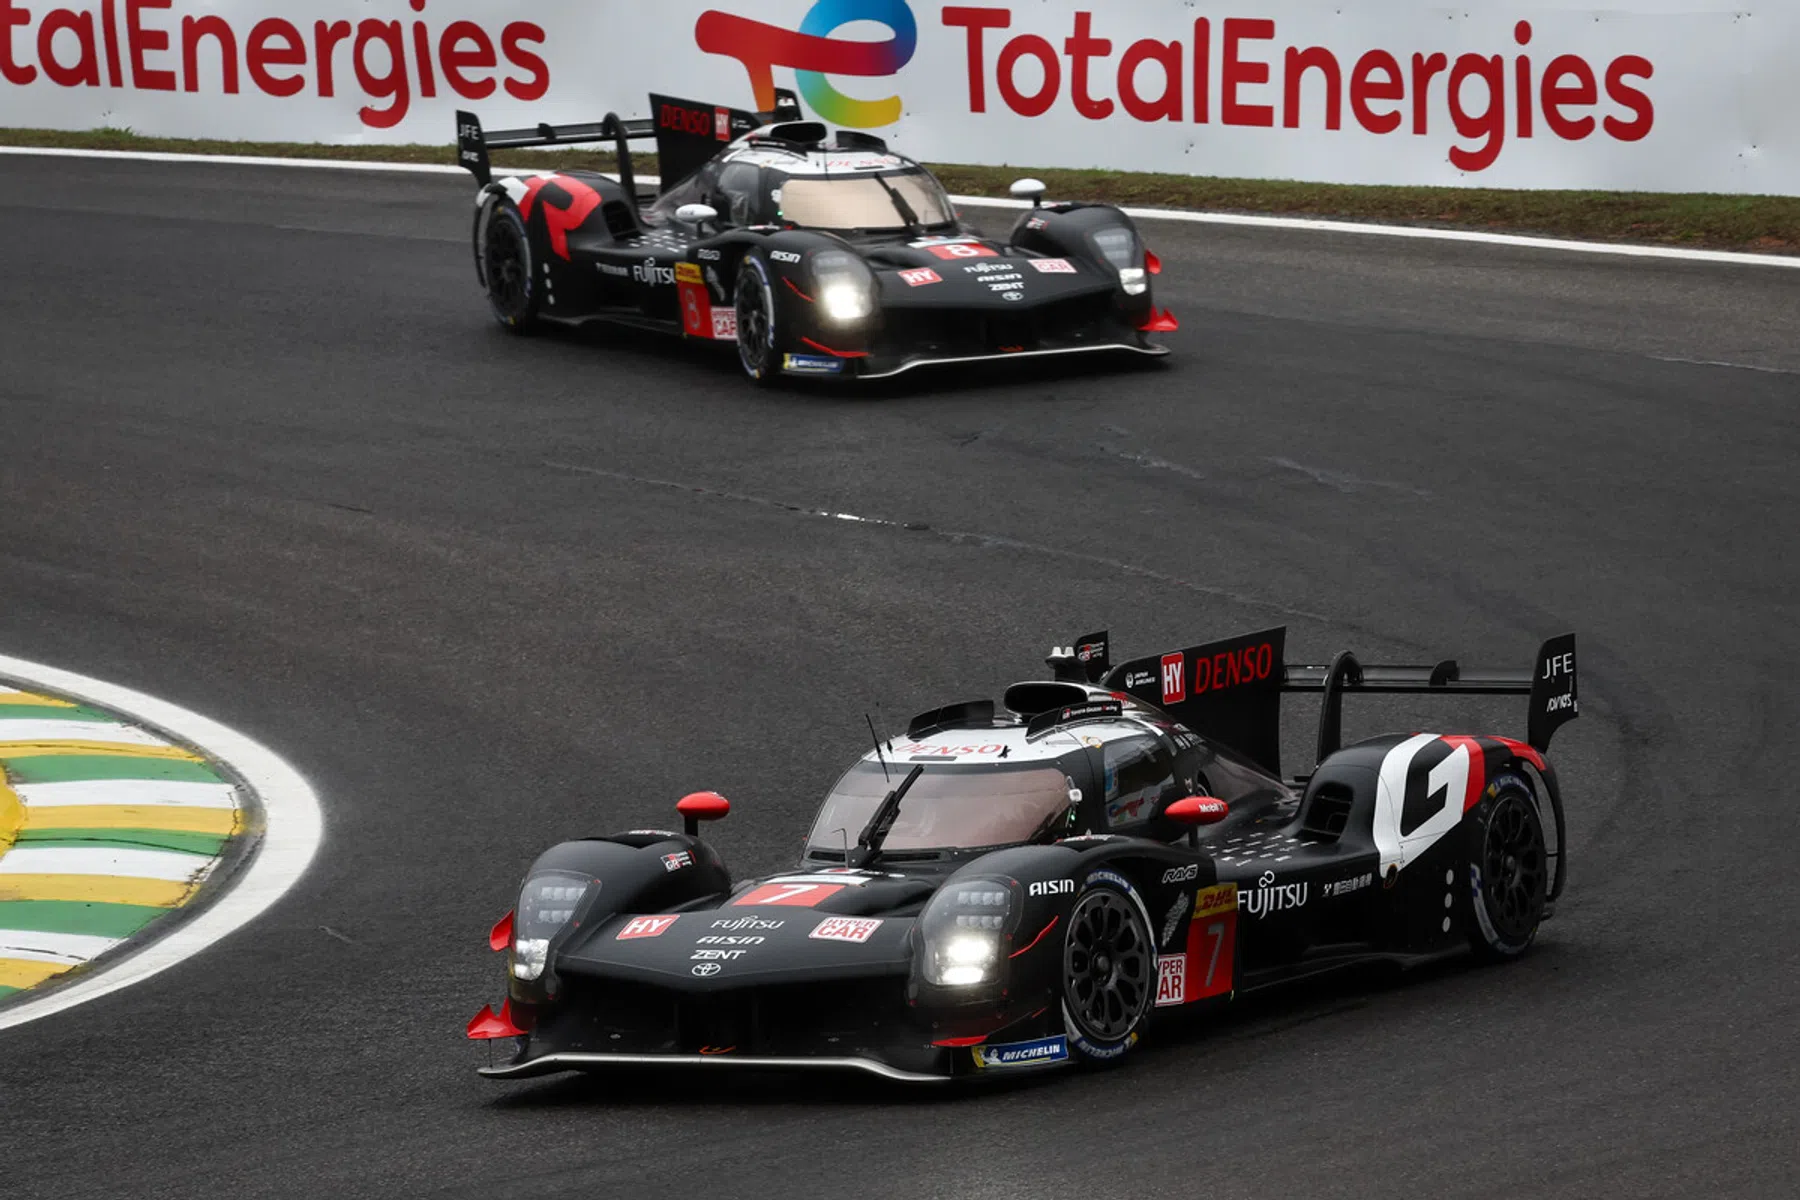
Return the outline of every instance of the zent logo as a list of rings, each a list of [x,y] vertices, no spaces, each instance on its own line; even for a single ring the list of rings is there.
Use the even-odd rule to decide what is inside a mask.
[[[635,917],[628,921],[617,935],[615,940],[625,940],[660,936],[678,920],[678,914],[669,916],[645,916]]]
[[[869,102],[844,95],[831,84],[826,76],[891,76],[912,58],[917,42],[917,24],[906,0],[819,0],[804,16],[797,31],[716,10],[705,11],[695,25],[695,39],[700,51],[738,59],[747,70],[759,112],[774,109],[774,66],[794,67],[797,87],[807,103],[826,122],[856,128],[871,128],[896,123],[904,108],[898,94]],[[843,25],[868,21],[886,25],[894,35],[884,42],[830,37]]]
[[[1161,660],[1161,675],[1162,701],[1164,705],[1182,702],[1185,698],[1184,671],[1184,656],[1178,652],[1163,656]]]

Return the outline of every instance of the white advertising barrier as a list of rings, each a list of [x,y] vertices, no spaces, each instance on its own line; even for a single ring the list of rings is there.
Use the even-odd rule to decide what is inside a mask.
[[[1052,0],[930,5],[916,0],[543,0],[528,7],[474,0],[0,0],[0,125],[74,129],[113,126],[153,135],[277,141],[449,143],[456,107],[474,109],[490,127],[643,115],[650,90],[739,107],[767,107],[776,86],[797,88],[807,109],[828,122],[878,131],[904,151],[930,160],[1156,171],[1333,182],[1800,194],[1800,76],[1787,61],[1800,49],[1800,6],[1746,10],[1720,0],[1639,0],[1609,9],[1553,1],[1449,8],[1404,0],[1128,0],[1101,5]]]

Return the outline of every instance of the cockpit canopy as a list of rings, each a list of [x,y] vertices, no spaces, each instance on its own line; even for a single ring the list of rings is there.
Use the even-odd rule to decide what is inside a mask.
[[[1041,761],[1012,764],[926,764],[920,777],[904,795],[895,823],[883,843],[884,853],[912,850],[968,850],[1032,842],[1065,832],[1073,805],[1069,780],[1058,764]],[[863,761],[850,768],[831,790],[808,837],[808,849],[836,855],[857,844],[858,836],[873,816],[883,797],[900,783],[907,768],[884,770],[879,763]]]

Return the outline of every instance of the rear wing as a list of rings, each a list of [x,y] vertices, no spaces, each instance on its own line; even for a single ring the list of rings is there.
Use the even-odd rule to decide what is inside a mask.
[[[1575,635],[1565,634],[1542,643],[1532,670],[1465,669],[1451,658],[1427,665],[1363,664],[1348,650],[1337,655],[1329,665],[1289,665],[1284,660],[1285,626],[1269,630],[1136,659],[1111,668],[1108,661],[1109,637],[1103,632],[1086,636],[1083,645],[1094,648],[1084,661],[1074,653],[1054,653],[1049,661],[1060,679],[1082,680],[1124,692],[1164,710],[1186,726],[1241,753],[1276,775],[1280,774],[1281,696],[1288,692],[1319,692],[1322,696],[1316,759],[1321,761],[1341,746],[1343,697],[1352,693],[1417,694],[1528,694],[1527,741],[1540,753],[1546,750],[1556,729],[1578,715]]]
[[[795,120],[801,116],[797,97],[790,90],[777,88],[774,110],[760,114],[654,94],[649,97],[654,117],[626,120],[610,112],[601,121],[557,126],[542,123],[533,127],[485,132],[474,113],[457,111],[458,164],[469,170],[483,188],[491,181],[490,150],[613,142],[620,181],[630,196],[637,196],[629,143],[652,138],[656,140],[660,177],[659,192],[665,192],[703,166],[725,144],[757,128],[779,120]]]

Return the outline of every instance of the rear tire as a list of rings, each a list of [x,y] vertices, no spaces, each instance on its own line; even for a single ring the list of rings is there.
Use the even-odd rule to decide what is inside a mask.
[[[1470,919],[1467,936],[1475,956],[1487,961],[1507,961],[1524,953],[1534,940],[1547,903],[1549,865],[1546,844],[1534,789],[1525,775],[1509,769],[1494,776],[1467,825]]]
[[[518,335],[529,332],[537,326],[539,296],[529,236],[522,216],[509,199],[499,199],[487,204],[477,215],[475,235],[475,250],[477,266],[493,314],[502,327]]]
[[[747,377],[760,386],[770,386],[781,374],[780,356],[777,350],[777,309],[769,270],[759,253],[752,252],[744,256],[737,271],[734,295],[739,359]]]
[[[1157,954],[1149,917],[1137,892],[1124,877],[1109,869],[1094,870],[1071,908],[1064,943],[1062,1006],[1072,1057],[1090,1063],[1110,1063],[1120,1058],[1134,1045],[1154,1001],[1158,975]]]

